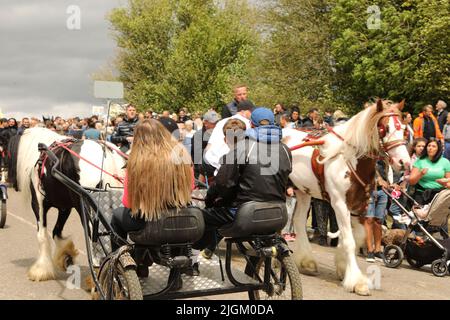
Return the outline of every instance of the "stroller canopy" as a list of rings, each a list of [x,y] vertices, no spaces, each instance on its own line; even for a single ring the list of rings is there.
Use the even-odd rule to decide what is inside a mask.
[[[448,218],[450,214],[450,189],[445,189],[440,192],[436,194],[432,201],[431,200],[430,206],[426,220],[429,220],[429,225],[437,227],[441,227],[448,224]]]

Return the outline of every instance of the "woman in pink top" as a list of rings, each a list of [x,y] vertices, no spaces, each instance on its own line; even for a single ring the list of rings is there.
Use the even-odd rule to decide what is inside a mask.
[[[116,209],[113,214],[111,224],[113,228],[122,238],[126,238],[128,232],[140,230],[145,226],[145,221],[151,221],[159,219],[169,209],[187,207],[191,201],[191,193],[194,187],[194,178],[191,158],[186,150],[159,121],[151,119],[142,122],[135,127],[133,144],[127,167],[127,173],[124,187],[123,208]],[[117,243],[114,248],[118,247]]]

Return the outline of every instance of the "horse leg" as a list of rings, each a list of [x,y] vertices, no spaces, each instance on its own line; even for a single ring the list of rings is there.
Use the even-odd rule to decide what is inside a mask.
[[[340,232],[340,237],[335,259],[336,259],[336,264],[338,276],[342,279],[343,277],[343,285],[345,289],[351,292],[354,292],[360,295],[370,295],[367,277],[363,275],[357,264],[355,252],[356,249],[355,240],[352,233],[351,216],[344,201],[341,199],[331,198],[335,212]]]
[[[310,207],[311,199],[312,197],[296,189],[296,194],[297,204],[293,219],[294,221],[294,226],[297,236],[293,246],[293,254],[294,260],[297,266],[302,273],[313,275],[317,275],[318,271],[317,264],[312,255],[312,249],[307,234],[307,215]]]
[[[62,231],[67,220],[71,212],[71,208],[67,209],[60,209],[58,215],[57,221],[53,230],[53,238],[55,242],[56,246],[54,257],[53,257],[55,265],[62,271],[66,271],[69,266],[74,264],[75,258],[79,253],[70,237],[64,238],[62,235]]]
[[[35,281],[42,281],[51,280],[56,278],[56,273],[51,256],[51,240],[47,230],[47,218],[46,220],[47,213],[50,208],[48,205],[44,205],[43,196],[38,190],[36,180],[32,181],[32,185],[30,185],[32,196],[32,204],[33,210],[37,218],[38,230],[39,255],[38,258],[28,271],[27,275],[30,280]]]

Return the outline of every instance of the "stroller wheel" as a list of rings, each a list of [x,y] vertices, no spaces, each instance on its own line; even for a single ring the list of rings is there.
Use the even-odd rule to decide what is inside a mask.
[[[399,246],[395,245],[389,245],[385,247],[384,252],[384,260],[385,266],[389,267],[390,268],[397,268],[402,263],[404,256],[402,249]]]
[[[447,262],[441,259],[439,259],[434,261],[433,262],[431,266],[432,272],[435,276],[441,277],[445,276],[448,272]]]

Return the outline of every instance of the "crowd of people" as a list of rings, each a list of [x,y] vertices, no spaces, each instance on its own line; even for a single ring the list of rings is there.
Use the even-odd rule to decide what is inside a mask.
[[[64,135],[80,139],[106,140],[115,144],[124,152],[131,152],[131,159],[137,157],[136,166],[141,168],[145,160],[133,155],[135,128],[140,124],[145,124],[148,135],[154,135],[159,126],[167,129],[178,143],[182,144],[192,159],[195,178],[202,183],[211,186],[206,205],[215,209],[210,211],[208,217],[210,225],[214,226],[203,241],[204,257],[210,257],[217,244],[217,235],[213,231],[222,224],[230,221],[229,210],[225,213],[217,209],[219,201],[221,208],[233,206],[244,195],[237,195],[229,190],[232,183],[228,181],[231,168],[223,165],[223,159],[242,139],[235,135],[231,142],[225,134],[226,130],[246,132],[249,138],[258,141],[266,139],[273,143],[278,143],[284,129],[320,130],[328,126],[340,125],[349,119],[341,110],[326,110],[322,115],[318,109],[312,108],[303,115],[299,107],[294,105],[289,108],[280,103],[276,104],[272,110],[265,108],[256,108],[248,98],[248,88],[244,84],[233,88],[234,99],[222,109],[221,114],[213,108],[204,113],[191,113],[186,108],[182,108],[176,113],[166,110],[159,114],[150,110],[141,113],[132,105],[127,105],[124,113],[110,119],[108,123],[98,117],[64,119],[60,117],[39,119],[35,118],[22,118],[19,124],[14,118],[0,120],[0,147],[5,150],[11,137],[33,127],[44,127]],[[409,112],[402,113],[402,120],[405,130],[405,139],[410,149],[411,167],[403,172],[394,174],[388,163],[382,160],[377,162],[376,171],[376,186],[372,193],[364,222],[364,226],[367,234],[367,261],[372,262],[383,257],[381,246],[382,224],[387,225],[387,216],[392,216],[390,228],[406,229],[400,218],[401,210],[395,203],[391,203],[383,190],[402,191],[412,194],[418,203],[424,204],[430,201],[437,192],[450,185],[450,115],[446,109],[447,105],[440,99],[434,107],[427,104],[414,120]],[[337,239],[328,240],[327,231],[336,232],[338,228],[335,215],[330,204],[323,200],[313,198],[311,214],[311,236],[322,246],[337,246]],[[290,213],[294,211],[295,205],[294,190],[288,184],[283,196],[277,196],[287,200]],[[290,241],[295,239],[295,231],[289,222],[283,232],[285,239]],[[133,209],[139,209],[137,202],[147,203],[143,199],[131,198]],[[280,190],[258,190],[268,198]],[[155,204],[147,204],[149,214],[154,214]],[[117,221],[124,221],[124,211],[121,211]],[[152,124],[151,119],[159,120],[158,126]],[[227,199],[226,194],[231,192],[233,200]],[[291,170],[286,167],[282,179]],[[123,233],[123,227],[116,223],[118,229]],[[220,220],[218,216],[225,216],[229,218]],[[185,192],[191,191],[186,184]],[[260,196],[252,194],[251,199]],[[401,197],[399,201],[407,201]],[[179,203],[186,202],[184,198]]]

